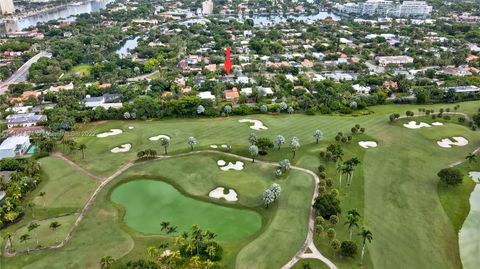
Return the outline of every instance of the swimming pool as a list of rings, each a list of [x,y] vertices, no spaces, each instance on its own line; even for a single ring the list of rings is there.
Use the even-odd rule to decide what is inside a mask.
[[[27,154],[34,154],[36,151],[36,147],[37,146],[33,145],[28,149]]]

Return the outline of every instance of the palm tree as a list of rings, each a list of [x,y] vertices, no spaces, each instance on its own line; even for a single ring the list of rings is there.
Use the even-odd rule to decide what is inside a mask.
[[[8,240],[10,248],[13,248],[12,234],[9,232],[7,232],[4,236],[3,238],[6,240]]]
[[[32,222],[28,227],[28,231],[30,232],[36,230],[40,225],[37,223],[36,222]],[[36,244],[39,245],[38,236],[38,235],[35,231],[35,236]]]
[[[170,140],[166,138],[162,138],[161,140],[161,144],[164,148],[164,152],[166,156],[167,154],[167,149],[169,145],[170,141]]]
[[[200,257],[197,255],[196,255],[192,257],[191,256],[190,263],[191,268],[195,268],[197,269],[199,268],[201,263],[200,261]]]
[[[465,158],[469,163],[477,161],[476,160],[476,156],[477,158],[476,154],[472,153],[469,153]]]
[[[27,205],[30,210],[32,214],[32,218],[34,219],[35,218],[34,209],[35,204],[33,203],[28,203]]]
[[[348,225],[349,233],[349,240],[352,240],[352,236],[353,228],[356,227],[358,228],[358,217],[352,215],[348,215],[347,217],[347,221],[343,224]]]
[[[342,178],[345,168],[345,166],[341,164],[339,164],[336,169],[340,176],[339,177],[339,190],[341,189],[342,183]]]
[[[43,203],[44,208],[45,206],[45,198],[44,198],[46,194],[47,193],[43,191],[39,193],[39,195],[42,199]]]
[[[213,245],[209,245],[208,247],[207,245],[206,251],[209,257],[213,259],[215,257],[216,253],[216,247]]]
[[[62,225],[59,222],[55,221],[51,223],[50,223],[49,227],[55,234],[55,242],[58,242],[58,239],[56,233],[57,233],[57,229]]]
[[[28,234],[22,234],[24,235],[20,236],[20,241],[21,243],[25,243],[25,244],[27,248],[27,252],[29,252],[29,248],[27,244],[27,242],[30,238],[30,235]]]
[[[362,238],[362,243],[361,260],[360,265],[363,265],[364,256],[365,252],[365,247],[368,240],[368,244],[369,243],[373,240],[373,236],[371,232],[364,227],[363,226],[359,234]]]
[[[167,230],[170,225],[170,222],[164,221],[163,220],[160,224],[161,228],[161,231]]]
[[[78,148],[80,151],[81,149],[82,155],[82,160],[86,159],[85,158],[84,150],[88,148],[87,147],[85,144],[80,144]]]
[[[116,261],[110,256],[103,256],[100,261],[100,267],[103,268],[108,268]]]

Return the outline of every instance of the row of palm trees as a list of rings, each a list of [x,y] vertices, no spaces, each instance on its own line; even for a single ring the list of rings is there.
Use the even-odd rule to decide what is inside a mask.
[[[41,226],[36,221],[32,221],[27,227],[28,233],[22,234],[19,238],[20,243],[24,243],[26,248],[27,252],[30,252],[30,248],[28,244],[28,243],[32,238],[30,234],[31,233],[33,233],[37,248],[40,244],[38,237],[37,229]],[[54,221],[50,223],[49,228],[51,230],[54,232],[55,239],[55,243],[58,243],[58,239],[57,234],[58,230],[61,226],[61,225],[58,221]],[[9,233],[6,233],[4,237],[5,240],[8,240],[10,247],[10,249],[14,249],[13,240],[13,234]]]

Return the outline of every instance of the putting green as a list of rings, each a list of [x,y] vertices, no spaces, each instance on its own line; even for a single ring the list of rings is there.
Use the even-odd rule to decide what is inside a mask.
[[[261,228],[262,222],[261,216],[253,211],[226,207],[190,198],[183,195],[171,185],[161,181],[153,180],[140,179],[125,183],[114,189],[111,195],[111,200],[123,206],[126,211],[124,218],[125,223],[130,227],[142,233],[149,234],[158,234],[162,233],[160,225],[161,221],[168,221],[173,225],[178,227],[178,233],[189,230],[193,224],[197,224],[203,229],[208,229],[217,234],[219,240],[240,240],[253,234]]]

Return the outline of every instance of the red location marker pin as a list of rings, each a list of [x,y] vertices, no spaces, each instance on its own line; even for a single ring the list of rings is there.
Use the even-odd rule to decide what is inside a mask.
[[[232,63],[230,59],[230,53],[231,49],[229,48],[230,47],[226,48],[226,59],[224,63],[225,69],[228,76],[230,74],[231,66],[232,68]]]

